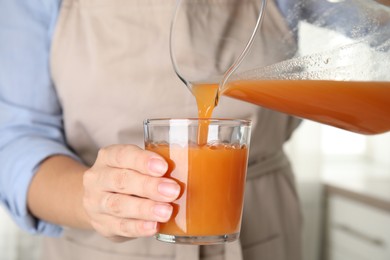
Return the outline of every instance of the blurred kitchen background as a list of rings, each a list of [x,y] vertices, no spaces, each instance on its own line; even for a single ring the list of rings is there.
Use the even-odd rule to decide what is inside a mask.
[[[304,249],[304,260],[318,260],[322,259],[337,260],[390,260],[390,133],[373,136],[367,136],[356,134],[305,120],[284,148],[289,155],[296,173],[296,179],[302,206],[302,211],[304,218],[304,231],[303,235]],[[4,209],[0,206],[0,260],[35,260],[39,255],[39,249],[40,237],[27,234],[17,228]],[[304,51],[324,43],[322,38],[324,30],[302,23],[300,30],[300,49]],[[304,41],[308,33],[319,41]],[[335,35],[335,41],[343,36]]]

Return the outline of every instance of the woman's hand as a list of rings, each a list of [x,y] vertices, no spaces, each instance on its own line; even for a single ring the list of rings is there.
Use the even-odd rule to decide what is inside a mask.
[[[133,145],[113,145],[100,150],[93,166],[85,172],[83,179],[84,193],[83,203],[91,224],[95,230],[104,236],[114,241],[122,241],[127,239],[154,235],[158,229],[158,222],[165,222],[169,220],[173,209],[170,203],[178,197],[180,192],[180,186],[175,181],[162,177],[168,169],[168,164],[161,156]]]

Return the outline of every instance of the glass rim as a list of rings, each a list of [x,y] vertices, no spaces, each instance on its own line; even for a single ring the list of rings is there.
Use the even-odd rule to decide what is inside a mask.
[[[238,125],[247,126],[251,126],[252,122],[251,120],[247,119],[222,118],[151,118],[149,119],[145,119],[143,123],[145,125],[168,125],[172,124],[179,125],[190,125],[191,123],[206,122],[206,121],[212,125],[219,122],[220,123],[230,124],[232,123]]]

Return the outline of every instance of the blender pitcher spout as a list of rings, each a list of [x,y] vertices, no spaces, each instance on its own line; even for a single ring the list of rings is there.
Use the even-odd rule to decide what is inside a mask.
[[[193,86],[204,84],[214,85],[215,83],[219,85],[216,95],[217,98],[219,92],[222,87],[241,64],[248,52],[260,27],[263,18],[266,5],[266,0],[253,0],[243,4],[241,0],[235,0],[231,1],[231,6],[222,11],[219,5],[205,5],[193,0],[177,0],[171,25],[170,30],[169,48],[172,65],[175,72],[178,77],[193,94]]]

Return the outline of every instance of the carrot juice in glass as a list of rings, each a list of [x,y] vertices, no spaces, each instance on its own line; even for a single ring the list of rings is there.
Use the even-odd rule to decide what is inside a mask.
[[[173,213],[171,219],[166,223],[161,223],[159,231],[156,237],[159,241],[187,244],[211,244],[234,241],[239,237],[243,204],[246,173],[249,148],[251,122],[246,120],[222,119],[150,119],[144,121],[145,148],[161,155],[168,161],[169,167],[166,177],[176,180],[181,185],[181,193],[178,199],[172,203],[173,207]],[[206,135],[201,138],[197,137],[199,134]],[[203,131],[198,131],[201,126]],[[198,140],[204,140],[201,144]]]

